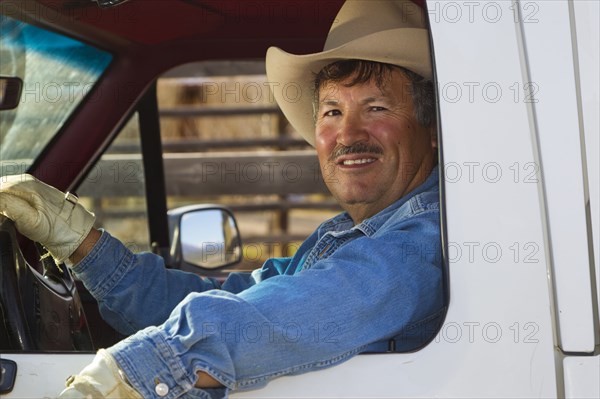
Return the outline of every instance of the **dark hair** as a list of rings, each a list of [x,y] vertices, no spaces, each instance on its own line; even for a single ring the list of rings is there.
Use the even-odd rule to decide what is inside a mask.
[[[319,89],[327,83],[334,82],[334,83],[343,81],[353,76],[353,79],[345,85],[349,87],[359,84],[362,84],[373,80],[380,89],[381,89],[393,70],[398,69],[410,80],[410,93],[412,97],[415,116],[415,118],[420,125],[427,128],[431,127],[436,121],[435,93],[434,86],[432,81],[424,78],[420,75],[405,68],[398,66],[379,62],[353,59],[354,60],[344,60],[335,62],[323,67],[319,73],[315,75],[314,84],[314,98],[313,103],[315,118],[318,107]]]

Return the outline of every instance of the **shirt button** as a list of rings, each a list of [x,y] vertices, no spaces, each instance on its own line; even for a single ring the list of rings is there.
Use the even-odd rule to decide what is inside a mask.
[[[162,397],[166,396],[167,395],[169,391],[169,387],[164,383],[160,383],[156,385],[155,390],[156,394]]]

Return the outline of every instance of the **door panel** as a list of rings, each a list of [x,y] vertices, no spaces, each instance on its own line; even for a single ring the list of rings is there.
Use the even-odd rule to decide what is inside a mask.
[[[361,355],[331,369],[272,381],[264,390],[231,395],[239,398],[324,397],[493,397],[555,397],[557,393],[554,356],[553,326],[548,279],[548,268],[540,199],[541,181],[534,143],[535,131],[525,86],[528,82],[526,60],[510,2],[461,3],[457,2],[431,1],[427,3],[429,9],[439,92],[444,181],[446,191],[447,237],[447,255],[449,263],[450,301],[447,317],[435,340],[423,350],[408,354]]]

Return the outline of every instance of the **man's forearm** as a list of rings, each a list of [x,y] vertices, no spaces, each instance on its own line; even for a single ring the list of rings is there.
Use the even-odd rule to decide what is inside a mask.
[[[222,388],[223,386],[220,382],[215,379],[208,374],[204,372],[199,371],[198,373],[197,371],[198,379],[195,384],[196,388],[206,389],[207,388]]]
[[[102,233],[93,227],[84,240],[71,256],[70,255],[69,260],[74,265],[78,263],[86,257],[92,250],[100,238]],[[197,372],[198,378],[196,385],[197,388],[218,388],[223,386],[216,380],[206,373],[202,372]]]
[[[70,255],[69,260],[73,265],[75,265],[85,258],[93,248],[101,236],[101,232],[93,227],[84,240],[74,252]]]

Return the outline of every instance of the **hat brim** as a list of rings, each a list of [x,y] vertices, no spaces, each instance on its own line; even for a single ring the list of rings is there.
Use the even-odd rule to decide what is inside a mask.
[[[426,29],[416,28],[399,28],[374,33],[332,49],[317,53],[305,55],[296,55],[288,53],[276,47],[269,48],[266,57],[266,70],[268,81],[271,86],[274,97],[283,113],[294,128],[313,146],[315,145],[315,130],[313,112],[313,84],[315,76],[324,66],[337,61],[349,59],[356,59],[380,62],[400,66],[410,70],[430,80],[432,73],[429,45],[429,36]]]

